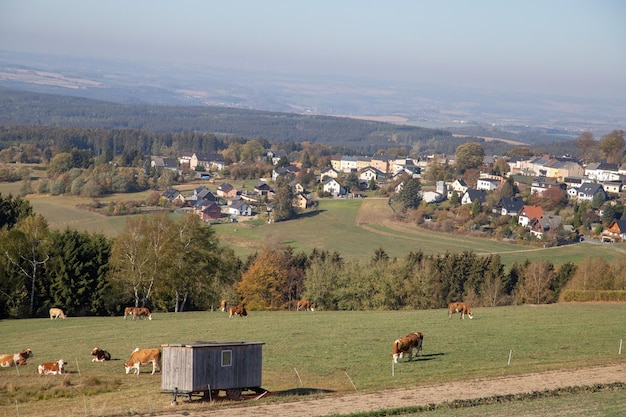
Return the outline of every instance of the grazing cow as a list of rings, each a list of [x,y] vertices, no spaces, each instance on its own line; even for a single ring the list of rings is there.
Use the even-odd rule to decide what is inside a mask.
[[[409,354],[409,361],[412,361],[413,344],[412,340],[406,337],[401,337],[396,340],[393,344],[393,348],[392,355],[394,363],[398,363],[398,359],[403,357],[405,352]]]
[[[415,333],[410,333],[405,337],[411,341],[416,352],[415,351],[416,356],[419,356],[422,349],[424,335],[420,332],[413,332]]]
[[[231,318],[234,316],[238,315],[241,317],[245,317],[247,316],[247,312],[244,306],[232,306],[229,311],[229,318]]]
[[[92,360],[92,362],[100,362],[107,361],[111,360],[111,356],[109,352],[105,350],[96,347],[91,351],[91,355],[95,357]]]
[[[134,320],[137,316],[141,319],[145,317],[147,317],[150,321],[151,319],[151,314],[150,310],[146,307],[126,307],[125,310],[124,314],[124,318],[125,320],[128,316],[132,316],[132,320]]]
[[[228,304],[226,300],[222,300],[220,305],[220,309],[222,312],[226,312],[228,307]]]
[[[54,362],[49,362],[43,363],[38,366],[38,371],[39,375],[60,375],[65,373],[64,365],[67,363],[62,359],[58,360],[60,361]]]
[[[25,365],[28,358],[33,356],[31,349],[27,349],[18,353],[10,354],[0,354],[0,367],[8,367]]]
[[[299,300],[297,304],[297,310],[312,311],[314,311],[314,307],[312,303],[308,300]]]
[[[452,314],[456,313],[460,313],[460,319],[464,319],[466,313],[471,320],[473,316],[471,309],[465,303],[461,302],[453,302],[449,304],[448,312],[449,310],[449,319],[451,318]]]
[[[153,376],[158,365],[160,369],[161,354],[161,350],[157,348],[151,349],[144,349],[136,348],[132,353],[130,359],[124,364],[126,373],[128,375],[131,369],[136,373],[137,377],[140,372],[140,365],[146,365],[151,362],[153,366],[152,374]]]
[[[145,317],[147,317],[151,321],[152,317],[150,310],[146,307],[139,307],[141,308],[136,308],[133,313],[133,319],[138,316],[141,320]]]
[[[58,308],[50,308],[49,312],[50,318],[51,319],[56,319],[60,317],[64,319],[66,318],[66,316],[62,309]]]

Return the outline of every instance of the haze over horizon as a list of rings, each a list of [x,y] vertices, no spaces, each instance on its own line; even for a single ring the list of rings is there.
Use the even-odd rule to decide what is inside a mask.
[[[150,61],[184,65],[337,77],[356,77],[410,83],[431,83],[469,88],[578,97],[625,98],[626,94],[626,24],[626,3],[618,0],[584,1],[516,2],[455,0],[443,2],[393,0],[383,3],[367,0],[321,1],[305,3],[278,0],[225,2],[148,0],[93,2],[70,0],[5,0],[0,3],[0,50],[110,59]]]

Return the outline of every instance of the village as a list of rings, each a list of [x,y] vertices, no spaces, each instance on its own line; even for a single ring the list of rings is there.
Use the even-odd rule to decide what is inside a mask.
[[[445,171],[447,176],[456,163],[454,158],[443,154],[420,157],[397,157],[380,153],[371,157],[345,155],[331,158],[329,165],[321,169],[305,168],[297,161],[286,163],[286,152],[268,150],[263,157],[274,165],[270,178],[259,178],[252,189],[236,189],[223,174],[228,168],[222,155],[194,153],[178,158],[152,158],[152,165],[156,170],[193,171],[199,178],[211,180],[216,185],[214,191],[205,186],[194,189],[192,195],[186,195],[173,186],[164,191],[162,195],[172,206],[194,211],[203,221],[239,221],[259,215],[272,222],[272,202],[275,198],[274,186],[279,179],[286,181],[293,192],[292,205],[300,211],[315,207],[318,198],[361,198],[368,195],[383,195],[393,199],[402,189],[408,179],[419,179],[422,185],[421,196],[422,213],[418,223],[432,223],[445,218],[436,214],[439,209],[471,210],[471,217],[484,220],[474,222],[473,229],[489,234],[506,219],[513,218],[517,227],[531,240],[561,244],[578,241],[588,234],[594,235],[603,243],[626,242],[626,216],[623,216],[626,185],[626,164],[595,162],[584,165],[572,157],[538,156],[484,157],[481,165],[475,170],[448,180],[433,178],[428,170]],[[299,181],[303,170],[314,174],[315,183]],[[515,232],[511,232],[502,237],[514,237]],[[478,216],[482,211],[486,216]]]

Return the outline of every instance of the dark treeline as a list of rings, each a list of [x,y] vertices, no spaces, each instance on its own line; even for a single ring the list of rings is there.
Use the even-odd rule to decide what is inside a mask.
[[[43,148],[50,148],[57,152],[68,152],[73,149],[90,150],[96,155],[110,153],[112,157],[120,155],[125,151],[136,151],[146,155],[158,155],[170,153],[197,152],[216,152],[224,149],[233,141],[245,141],[239,137],[219,138],[212,134],[195,132],[185,133],[153,133],[136,129],[113,129],[65,127],[0,125],[0,148],[6,148],[16,144],[33,144]]]
[[[71,127],[87,129],[124,129],[160,133],[211,132],[217,135],[242,136],[250,139],[261,138],[277,142],[307,142],[347,147],[361,152],[372,154],[382,149],[404,147],[410,151],[415,144],[434,140],[438,143],[454,140],[450,132],[440,129],[433,129],[348,118],[308,115],[215,107],[135,105],[119,104],[65,96],[12,91],[0,89],[0,125],[15,125]],[[433,147],[428,147],[424,152],[440,152]],[[203,149],[192,149],[199,152]]]

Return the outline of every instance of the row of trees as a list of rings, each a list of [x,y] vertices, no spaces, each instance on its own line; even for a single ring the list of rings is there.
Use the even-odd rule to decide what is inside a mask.
[[[401,259],[390,259],[382,249],[378,249],[369,261],[344,261],[339,254],[314,250],[310,255],[296,254],[289,248],[267,248],[258,254],[243,273],[241,281],[236,286],[239,296],[250,309],[276,309],[293,308],[294,301],[304,296],[314,302],[318,308],[335,310],[392,309],[419,309],[442,308],[452,301],[465,300],[476,306],[495,306],[528,303],[551,303],[557,301],[561,291],[576,271],[576,267],[569,262],[557,268],[548,261],[528,262],[513,265],[507,272],[498,255],[480,256],[470,252],[425,255],[421,252],[411,253]]]

